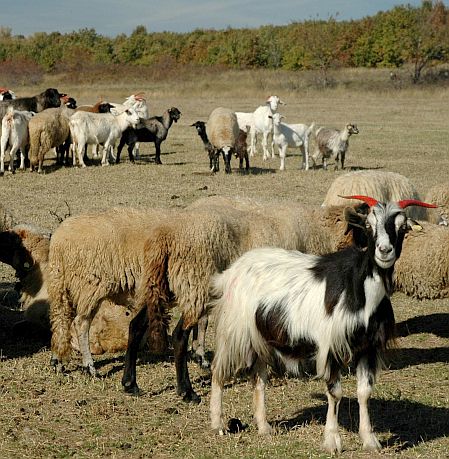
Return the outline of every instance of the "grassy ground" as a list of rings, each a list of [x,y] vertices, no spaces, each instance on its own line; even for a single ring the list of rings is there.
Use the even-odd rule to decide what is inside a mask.
[[[141,207],[183,207],[196,199],[207,195],[245,196],[265,200],[276,198],[319,205],[332,181],[342,172],[316,170],[307,172],[298,170],[300,158],[293,150],[286,161],[286,172],[279,172],[279,157],[263,163],[260,153],[251,160],[251,173],[210,174],[200,139],[190,124],[197,120],[206,120],[213,107],[226,106],[239,111],[251,111],[270,94],[279,94],[287,104],[282,110],[287,122],[316,122],[322,125],[341,127],[347,122],[357,123],[361,133],[351,139],[346,162],[348,169],[378,169],[399,172],[409,177],[423,195],[431,185],[447,181],[449,170],[448,89],[401,89],[383,84],[383,90],[372,90],[387,72],[344,74],[345,83],[327,91],[310,90],[301,79],[303,74],[233,72],[208,78],[200,75],[192,80],[180,76],[178,82],[131,85],[65,87],[64,81],[48,80],[48,84],[74,96],[79,104],[94,103],[99,95],[118,103],[134,91],[146,91],[152,113],[159,114],[171,105],[179,108],[183,115],[162,147],[162,167],[153,163],[153,145],[142,145],[143,158],[134,165],[122,154],[123,162],[117,166],[103,167],[96,165],[84,169],[56,168],[50,154],[43,174],[18,173],[0,178],[1,201],[20,221],[34,223],[52,230],[59,224],[54,214],[61,216],[118,205]],[[160,361],[143,360],[138,366],[138,381],[145,394],[137,399],[121,392],[122,354],[99,356],[95,362],[104,378],[92,380],[74,369],[66,378],[54,374],[49,365],[48,341],[34,336],[20,337],[12,335],[11,324],[20,319],[12,269],[4,265],[0,266],[0,458],[45,457],[327,457],[320,449],[326,410],[323,382],[307,379],[272,378],[267,395],[269,421],[276,427],[277,435],[260,439],[251,421],[251,387],[246,381],[236,381],[226,389],[224,404],[226,416],[237,417],[251,426],[240,434],[217,439],[208,428],[209,376],[192,362],[189,366],[194,386],[203,399],[200,405],[183,404],[174,393],[175,373],[171,355]],[[396,292],[393,302],[401,336],[386,371],[382,373],[371,402],[372,419],[384,448],[378,457],[448,457],[449,445],[449,300],[418,301]],[[345,451],[341,457],[373,457],[377,454],[362,453],[357,435],[358,419],[354,374],[348,373],[343,380],[344,395],[340,413]],[[16,93],[35,94],[44,88],[24,88]],[[208,338],[208,349],[213,349],[213,325]],[[365,79],[363,90],[353,82]]]

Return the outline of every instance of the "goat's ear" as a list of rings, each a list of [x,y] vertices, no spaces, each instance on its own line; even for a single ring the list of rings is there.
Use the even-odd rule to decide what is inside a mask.
[[[367,215],[359,213],[353,208],[351,207],[347,207],[344,212],[345,220],[347,221],[348,225],[356,227],[365,229],[366,227],[366,221]]]

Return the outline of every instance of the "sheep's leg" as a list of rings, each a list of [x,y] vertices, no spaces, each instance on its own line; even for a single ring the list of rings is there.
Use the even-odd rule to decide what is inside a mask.
[[[330,364],[331,364],[331,370],[329,379],[326,381],[327,387],[328,410],[327,411],[326,422],[324,435],[323,448],[330,453],[341,452],[342,448],[340,435],[338,431],[338,417],[339,405],[342,397],[342,393],[340,377],[340,372],[336,362],[333,358]]]
[[[361,358],[357,365],[357,392],[359,407],[359,418],[360,416],[359,433],[360,437],[363,443],[363,449],[368,450],[378,450],[382,448],[374,433],[371,424],[368,409],[368,401],[372,393],[376,371],[376,365],[377,359],[365,356]]]
[[[101,163],[102,166],[107,166],[109,165],[109,161],[108,156],[110,154],[110,150],[111,146],[109,143],[110,142],[105,142],[103,149],[103,153]]]
[[[256,151],[256,134],[255,129],[256,128],[252,127],[250,129],[250,141],[249,154],[252,158],[255,155]]]
[[[286,151],[287,147],[286,146],[282,146],[279,151],[280,161],[280,169],[281,171],[285,170],[285,163]]]
[[[0,174],[4,175],[4,162],[5,154],[7,147],[8,141],[9,140],[4,137],[1,138],[0,155]],[[11,160],[11,151],[10,153],[10,162]]]
[[[341,155],[341,168],[343,171],[344,167],[345,157],[345,152],[342,152]]]
[[[89,342],[89,331],[91,322],[91,318],[88,316],[83,316],[77,315],[74,320],[74,324],[78,339],[80,351],[82,355],[83,369],[92,376],[96,376],[96,371],[94,365],[93,359],[90,351]]]
[[[155,141],[155,151],[156,149],[155,162],[157,164],[162,164],[160,157],[161,153],[161,150],[160,146],[161,142],[157,141]]]
[[[309,157],[308,144],[308,140],[306,139],[302,147],[303,161],[303,170],[309,170]]]
[[[140,157],[140,143],[138,142],[136,142],[134,146],[133,153],[132,151],[133,156],[135,159],[139,159]]]
[[[24,154],[25,149],[20,149],[20,164],[19,169],[21,170],[25,170],[25,163],[26,157],[25,152]]]
[[[206,332],[208,324],[208,316],[206,315],[199,319],[198,323],[194,330],[193,337],[192,346],[195,356],[195,360],[200,364],[202,368],[210,368],[210,362],[206,359],[205,354],[205,340]]]
[[[272,429],[266,419],[265,394],[265,389],[267,382],[268,374],[267,369],[267,365],[259,359],[255,362],[254,371],[254,375],[253,386],[254,384],[253,403],[254,419],[257,425],[259,434],[264,435],[271,435]]]
[[[189,337],[192,327],[190,327],[184,330],[183,325],[184,321],[182,315],[172,334],[172,339],[174,350],[175,361],[177,380],[177,394],[183,397],[183,401],[191,401],[195,403],[200,403],[200,398],[194,391],[192,387],[188,371],[187,359],[188,353],[188,345]]]
[[[216,378],[215,371],[212,374],[211,390],[210,399],[210,410],[211,428],[217,433],[221,435],[225,435],[226,431],[222,414],[222,404],[224,383]]]
[[[87,144],[79,143],[77,147],[78,161],[80,167],[86,167],[86,166],[83,159],[83,155],[85,146],[87,146]],[[76,161],[74,156],[74,166],[76,165]]]
[[[136,367],[138,350],[142,339],[148,327],[149,321],[146,307],[143,307],[137,315],[130,321],[129,328],[128,344],[125,357],[124,370],[121,383],[125,392],[137,395],[141,392],[136,382]]]

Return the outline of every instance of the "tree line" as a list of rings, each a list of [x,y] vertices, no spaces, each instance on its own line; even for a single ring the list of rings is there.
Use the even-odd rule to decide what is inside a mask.
[[[19,72],[36,65],[45,73],[56,73],[84,66],[111,66],[115,65],[150,66],[170,62],[177,65],[220,66],[231,68],[260,68],[294,70],[309,69],[319,70],[325,78],[330,69],[341,67],[385,67],[398,68],[408,63],[412,69],[411,79],[416,83],[420,80],[423,70],[437,62],[447,62],[449,53],[449,10],[442,1],[425,0],[419,7],[404,5],[359,20],[341,21],[334,17],[325,20],[317,19],[296,22],[283,26],[263,26],[256,29],[239,29],[229,28],[224,30],[198,29],[188,33],[163,32],[159,33],[148,32],[144,25],[139,25],[129,36],[122,34],[112,38],[100,35],[93,29],[83,29],[64,34],[57,32],[39,32],[27,37],[13,34],[9,27],[0,27],[0,66]]]

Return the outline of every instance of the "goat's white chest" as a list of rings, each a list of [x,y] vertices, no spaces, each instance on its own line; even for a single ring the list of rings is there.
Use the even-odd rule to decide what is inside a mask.
[[[374,271],[372,276],[368,276],[364,281],[365,299],[365,306],[360,312],[360,316],[359,318],[367,328],[370,317],[373,315],[373,314],[384,297],[386,293],[383,281],[382,279],[376,271]]]

